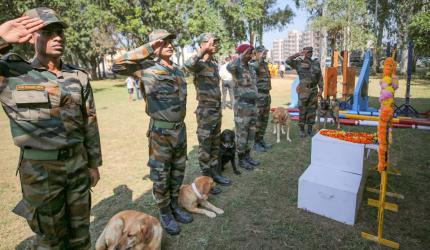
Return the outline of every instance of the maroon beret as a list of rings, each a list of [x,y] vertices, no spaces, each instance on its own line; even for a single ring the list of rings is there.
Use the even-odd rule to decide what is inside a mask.
[[[254,47],[252,45],[248,44],[243,44],[239,45],[236,49],[237,53],[240,54],[247,50],[249,48],[251,48],[253,51]]]

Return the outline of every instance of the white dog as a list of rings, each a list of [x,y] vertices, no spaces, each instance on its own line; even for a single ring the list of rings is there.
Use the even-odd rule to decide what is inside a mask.
[[[283,133],[281,134],[287,134],[287,139],[290,143],[292,141],[291,140],[289,136],[289,131],[291,122],[291,118],[289,113],[288,110],[282,107],[278,107],[273,113],[272,119],[272,123],[274,123],[274,129],[273,134],[277,134],[277,138],[276,142],[280,144],[280,140],[281,132]],[[285,131],[285,126],[287,130],[287,132],[285,132]]]

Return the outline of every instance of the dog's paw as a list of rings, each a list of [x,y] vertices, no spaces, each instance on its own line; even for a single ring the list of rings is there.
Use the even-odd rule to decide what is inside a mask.
[[[215,211],[217,214],[224,214],[224,210],[220,209],[219,209]]]
[[[293,141],[289,138],[287,138],[287,141],[291,142]]]
[[[216,213],[208,211],[206,214],[207,216],[211,218],[215,218],[216,217]]]
[[[238,171],[234,171],[234,174],[239,175],[241,175],[241,172],[237,170]]]

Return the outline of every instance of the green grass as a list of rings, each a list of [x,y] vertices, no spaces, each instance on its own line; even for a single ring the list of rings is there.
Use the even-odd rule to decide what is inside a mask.
[[[295,122],[291,127],[291,144],[284,139],[269,152],[254,156],[264,164],[251,173],[241,169],[242,175],[233,175],[230,165],[224,174],[233,180],[233,185],[224,189],[221,195],[210,197],[212,203],[224,209],[225,213],[214,219],[201,215],[195,215],[193,224],[181,225],[182,233],[177,236],[165,236],[162,243],[164,249],[354,249],[380,249],[378,245],[360,238],[360,231],[376,233],[376,209],[366,205],[367,197],[376,198],[375,194],[364,193],[356,225],[351,227],[297,208],[297,191],[298,179],[310,163],[310,139],[299,139],[297,126]],[[144,101],[128,102],[126,89],[120,84],[122,80],[93,81],[101,137],[104,163],[101,169],[101,181],[94,189],[91,231],[93,243],[111,216],[124,209],[136,209],[153,215],[157,214],[150,190],[151,185],[146,164],[148,157],[147,131],[148,118],[144,111]],[[396,192],[406,195],[404,200],[388,200],[399,204],[399,213],[386,212],[384,238],[400,242],[402,249],[430,249],[430,195],[430,156],[429,152],[430,131],[394,128],[394,141],[391,151],[391,163],[402,171],[402,176],[389,176],[389,182]],[[2,113],[0,117],[0,135],[2,142],[0,146],[0,170],[3,174],[0,178],[0,249],[27,249],[31,232],[23,219],[14,215],[11,210],[21,198],[19,182],[15,174],[18,150],[12,143],[6,116]],[[196,120],[193,112],[196,106],[194,86],[189,85],[189,90],[186,122],[188,135],[188,163],[185,182],[189,183],[199,175],[197,156]],[[412,88],[412,104],[420,111],[430,110],[430,82],[426,80],[414,81]],[[291,78],[282,80],[278,79],[273,80],[272,107],[286,105],[290,99]],[[377,107],[378,85],[374,78],[369,89],[371,106]],[[223,128],[233,128],[233,115],[231,109],[223,112]],[[377,186],[380,176],[375,172],[369,172],[366,186]],[[344,126],[343,130],[376,132],[376,127],[352,127]],[[274,143],[275,138],[270,123],[266,134],[267,142]],[[373,167],[377,161],[376,153],[372,153],[370,159],[366,161],[366,167]],[[403,79],[397,96],[404,96],[405,90]],[[397,104],[402,103],[403,99],[398,99]]]

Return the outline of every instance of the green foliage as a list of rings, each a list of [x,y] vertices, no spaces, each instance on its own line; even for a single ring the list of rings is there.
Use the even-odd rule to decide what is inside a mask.
[[[411,22],[408,26],[408,33],[409,37],[413,40],[416,54],[423,56],[430,56],[430,45],[429,41],[430,35],[430,12],[423,11],[413,17]]]

